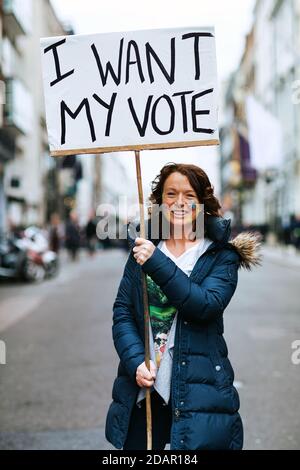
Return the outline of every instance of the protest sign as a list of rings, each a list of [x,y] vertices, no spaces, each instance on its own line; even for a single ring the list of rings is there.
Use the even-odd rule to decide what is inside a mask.
[[[117,151],[184,147],[218,144],[217,111],[217,76],[214,29],[210,28],[189,28],[146,30],[129,32],[45,38],[41,40],[43,75],[48,133],[51,156],[62,156],[67,154],[94,153]]]

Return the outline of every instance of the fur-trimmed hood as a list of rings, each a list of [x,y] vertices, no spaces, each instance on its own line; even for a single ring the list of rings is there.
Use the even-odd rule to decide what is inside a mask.
[[[229,242],[234,248],[238,253],[240,257],[240,268],[244,268],[250,270],[254,267],[261,265],[262,260],[262,256],[260,252],[261,241],[261,237],[259,234],[251,232],[242,232],[233,239],[232,238]]]

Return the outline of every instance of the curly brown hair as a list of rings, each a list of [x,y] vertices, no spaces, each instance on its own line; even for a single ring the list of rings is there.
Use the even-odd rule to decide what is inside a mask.
[[[214,189],[205,171],[196,165],[170,162],[163,167],[160,172],[152,182],[151,185],[151,193],[149,197],[150,204],[161,206],[163,202],[162,200],[163,196],[163,190],[165,182],[170,175],[175,172],[178,172],[187,177],[191,186],[194,190],[200,203],[204,205],[204,229],[206,233],[205,227],[207,218],[209,216],[213,216],[217,217],[220,216],[220,212],[221,206],[218,200],[214,194]],[[151,220],[154,215],[150,206],[148,212]],[[161,213],[160,215],[160,235],[161,233]]]

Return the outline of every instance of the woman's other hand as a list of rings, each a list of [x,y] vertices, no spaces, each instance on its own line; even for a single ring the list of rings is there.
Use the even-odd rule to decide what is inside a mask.
[[[154,363],[150,359],[150,372],[148,369],[144,361],[137,369],[136,372],[136,381],[139,387],[143,388],[144,387],[150,388],[153,384],[156,377],[156,367]]]
[[[133,248],[134,256],[138,264],[143,265],[152,255],[155,249],[155,245],[150,241],[140,237],[135,238],[135,247]]]

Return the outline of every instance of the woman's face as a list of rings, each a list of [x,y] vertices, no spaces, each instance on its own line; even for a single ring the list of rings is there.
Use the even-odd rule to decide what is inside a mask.
[[[200,210],[199,205],[201,203],[198,198],[187,177],[178,172],[174,172],[165,181],[163,189],[162,202],[164,205],[164,209],[165,215],[172,225],[185,225],[188,223],[192,223],[196,218]]]

